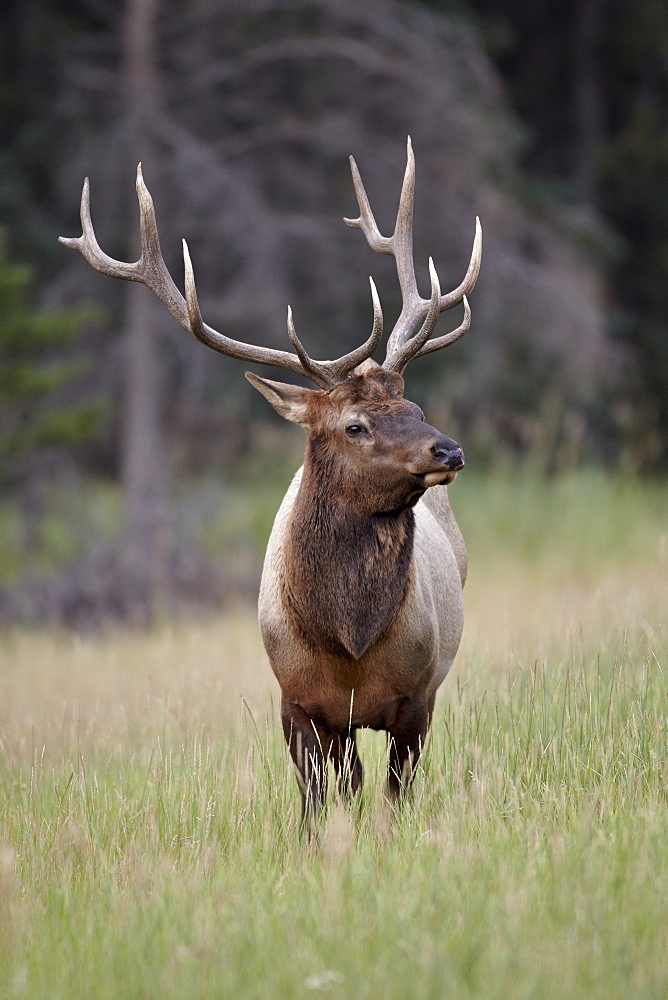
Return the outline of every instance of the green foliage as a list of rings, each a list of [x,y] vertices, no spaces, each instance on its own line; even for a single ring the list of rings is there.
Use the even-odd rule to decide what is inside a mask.
[[[37,310],[29,304],[31,276],[30,267],[11,263],[3,236],[0,240],[0,457],[3,480],[10,480],[23,470],[25,459],[36,461],[42,449],[60,447],[71,448],[93,437],[99,428],[105,408],[100,401],[69,399],[66,390],[72,382],[88,370],[89,361],[71,355],[83,325],[96,317],[97,311],[85,304],[66,310]]]
[[[495,552],[494,564],[486,567],[486,572],[503,574],[509,565],[518,560],[544,574],[553,573],[558,576],[570,571],[574,552],[578,552],[580,572],[594,578],[606,566],[643,562],[648,566],[656,559],[659,546],[666,547],[668,518],[668,492],[664,481],[642,481],[633,476],[611,475],[597,468],[585,468],[559,477],[547,478],[524,464],[481,473],[466,469],[450,490],[450,498],[459,524],[466,540],[472,563],[487,564],[486,553]]]
[[[49,482],[44,491],[42,509],[36,512],[26,510],[26,504],[17,497],[0,505],[0,586],[14,584],[20,580],[27,570],[56,575],[74,562],[84,560],[87,554],[102,544],[111,548],[117,546],[122,517],[122,498],[119,488],[102,480],[71,480],[68,476],[63,483]],[[30,552],[26,552],[26,538],[32,534]]]
[[[4,730],[0,790],[4,805],[0,819],[0,993],[32,1000],[117,1000],[118,996],[180,1000],[217,997],[293,998],[329,991],[332,997],[502,1000],[519,997],[659,1000],[668,980],[668,849],[665,836],[666,760],[665,681],[657,664],[666,653],[665,641],[653,644],[635,630],[629,638],[555,659],[548,669],[522,660],[509,678],[484,656],[460,686],[452,682],[416,779],[412,799],[394,819],[381,799],[384,750],[372,734],[361,742],[368,782],[355,807],[331,806],[318,843],[307,844],[299,833],[296,787],[278,725],[251,720],[198,723],[196,712],[170,699],[118,705],[115,687],[111,712],[78,707],[72,726],[65,714],[33,751]],[[123,686],[129,647],[110,641],[89,648],[86,686],[98,684],[93,663]],[[20,699],[19,665],[35,645],[9,641],[5,648],[5,690]],[[44,672],[64,658],[81,659],[81,645],[41,639]],[[200,700],[223,700],[197,661]],[[186,644],[191,660],[199,648],[195,630]],[[226,637],[234,645],[234,632],[247,626],[230,620]],[[167,648],[171,637],[156,635],[151,643]],[[218,652],[227,670],[228,644]]]

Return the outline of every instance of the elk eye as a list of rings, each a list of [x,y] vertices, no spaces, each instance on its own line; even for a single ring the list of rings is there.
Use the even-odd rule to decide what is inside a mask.
[[[358,436],[363,433],[364,429],[361,425],[356,424],[352,424],[346,427],[346,432],[349,436],[353,437]]]

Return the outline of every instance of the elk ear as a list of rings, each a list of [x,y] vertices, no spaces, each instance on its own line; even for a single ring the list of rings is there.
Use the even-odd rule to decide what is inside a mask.
[[[293,422],[304,425],[308,424],[309,401],[313,396],[322,394],[320,390],[313,390],[295,385],[282,383],[262,378],[250,372],[246,372],[245,377],[269,402],[282,417]]]

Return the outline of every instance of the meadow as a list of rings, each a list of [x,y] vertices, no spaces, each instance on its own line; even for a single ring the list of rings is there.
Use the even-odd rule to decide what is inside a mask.
[[[668,491],[664,485],[586,470],[548,481],[528,472],[467,473],[450,492],[470,549],[465,633],[458,659],[438,698],[434,726],[410,798],[395,816],[382,797],[385,747],[380,734],[361,734],[366,786],[352,807],[332,798],[317,842],[300,835],[298,794],[276,718],[277,690],[262,649],[253,609],[240,605],[209,621],[164,623],[149,633],[76,634],[14,630],[0,636],[0,999],[103,1000],[330,997],[383,998],[662,1000],[668,993]],[[234,517],[264,519],[242,496],[228,499]]]

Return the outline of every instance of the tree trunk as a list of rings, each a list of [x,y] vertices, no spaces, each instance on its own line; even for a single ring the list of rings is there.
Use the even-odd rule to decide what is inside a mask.
[[[124,601],[130,618],[137,624],[149,624],[159,602],[166,599],[169,555],[169,473],[162,422],[161,327],[163,320],[159,305],[147,288],[128,282],[126,304],[125,377],[121,447],[122,478],[125,503],[125,520],[121,554]],[[156,57],[156,18],[159,0],[126,0],[123,30],[123,80],[127,134],[126,159],[128,172],[131,177],[139,160],[149,167],[152,192],[159,197],[160,180],[151,132],[152,118],[159,106],[159,80]],[[136,234],[133,239],[133,260],[139,255],[139,242]],[[136,203],[133,198],[131,219],[136,220]],[[137,222],[133,221],[133,232],[138,233]]]
[[[576,146],[575,155],[575,177],[579,194],[584,201],[595,203],[597,188],[598,162],[603,139],[603,104],[599,64],[599,52],[602,27],[602,0],[579,0],[575,7],[574,22],[574,103]]]

